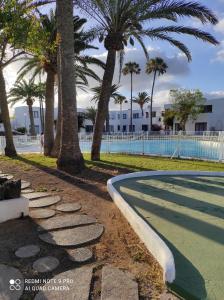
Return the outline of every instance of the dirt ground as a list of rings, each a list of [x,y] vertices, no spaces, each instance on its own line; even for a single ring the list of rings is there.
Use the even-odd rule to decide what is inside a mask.
[[[139,284],[140,294],[140,299],[159,299],[159,295],[164,291],[165,287],[162,280],[162,272],[160,267],[141,242],[113,202],[107,192],[106,182],[110,177],[129,171],[124,169],[120,169],[116,167],[105,168],[98,166],[84,170],[82,174],[76,177],[72,177],[61,173],[54,169],[38,164],[30,164],[28,160],[25,165],[15,164],[2,161],[0,167],[3,172],[13,174],[16,178],[20,178],[31,182],[34,189],[38,191],[47,191],[59,195],[63,198],[61,203],[70,202],[79,202],[82,206],[81,212],[97,218],[97,220],[105,226],[105,232],[97,244],[93,244],[94,258],[92,262],[95,268],[94,277],[91,293],[91,299],[100,299],[100,270],[104,264],[111,264],[125,270],[129,270],[135,277]],[[31,218],[25,218],[19,220],[9,221],[0,225],[0,263],[8,264],[19,268],[26,278],[40,278],[32,269],[32,264],[38,257],[27,259],[19,259],[15,257],[14,253],[17,248],[29,244],[39,244],[41,247],[40,257],[44,255],[55,255],[60,261],[60,265],[55,272],[49,273],[49,277],[75,267],[77,265],[68,259],[65,249],[45,244],[38,239],[37,224]],[[24,293],[23,299],[33,299],[34,293]]]

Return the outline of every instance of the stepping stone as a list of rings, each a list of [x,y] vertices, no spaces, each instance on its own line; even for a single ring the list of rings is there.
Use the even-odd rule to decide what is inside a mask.
[[[3,300],[16,300],[20,299],[24,289],[24,280],[23,276],[19,270],[13,267],[8,266],[6,265],[0,264],[0,299]]]
[[[103,225],[99,224],[95,224],[93,225],[83,226],[70,229],[66,229],[43,234],[39,235],[39,238],[43,241],[50,244],[54,245],[65,246],[79,246],[96,241],[103,233],[104,228]]]
[[[81,263],[89,261],[93,256],[93,254],[91,250],[86,247],[82,247],[82,248],[68,250],[69,258],[70,260],[76,262]]]
[[[76,269],[67,271],[59,274],[52,278],[56,282],[62,282],[62,284],[56,284],[59,286],[67,286],[66,287],[61,294],[57,289],[53,290],[52,288],[52,282],[45,285],[44,287],[44,291],[40,291],[35,297],[34,300],[62,300],[60,299],[67,300],[89,300],[90,289],[92,277],[93,269],[92,267],[83,267]]]
[[[29,200],[33,200],[45,197],[50,196],[50,193],[44,192],[33,192],[31,193],[27,193],[25,197],[29,199]]]
[[[117,268],[110,266],[105,266],[102,270],[102,281],[101,300],[116,300],[120,299],[131,300],[137,300],[139,299],[138,294],[138,285],[134,278],[130,273],[122,271]]]
[[[21,188],[22,190],[27,188],[31,186],[31,183],[23,180],[21,182]]]
[[[23,189],[22,192],[22,194],[24,194],[36,192],[32,189],[26,188],[28,189]]]
[[[23,247],[22,247],[18,249],[15,253],[16,256],[20,258],[27,258],[32,257],[36,255],[40,252],[40,250],[39,246],[35,245],[28,245]]]
[[[13,179],[15,177],[13,175],[5,174],[0,174],[0,177],[7,178],[9,180]]]
[[[53,217],[55,215],[55,211],[51,209],[35,209],[31,211],[30,210],[29,216],[34,219],[43,219]]]
[[[78,203],[63,203],[65,204],[61,204],[56,206],[56,210],[64,212],[73,212],[77,211],[81,209],[81,205]]]
[[[33,263],[33,269],[38,272],[40,273],[49,272],[54,271],[52,270],[56,269],[59,264],[59,260],[58,259],[54,257],[48,256],[49,257],[44,257],[39,259]]]
[[[44,221],[40,223],[40,227],[37,229],[40,231],[52,230],[57,229],[62,229],[70,227],[74,227],[76,226],[92,224],[97,222],[98,221],[94,218],[86,215],[82,215],[70,214],[69,215],[57,216],[48,220]]]
[[[61,197],[59,196],[48,196],[50,197],[45,197],[35,200],[30,201],[29,203],[29,207],[32,208],[38,208],[43,207],[50,206],[57,203],[61,200]]]

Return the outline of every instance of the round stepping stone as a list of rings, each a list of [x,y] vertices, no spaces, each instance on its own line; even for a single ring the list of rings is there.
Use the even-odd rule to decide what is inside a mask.
[[[72,261],[80,263],[86,262],[90,260],[92,258],[93,254],[91,250],[86,247],[76,249],[68,250],[69,258]]]
[[[96,241],[103,233],[104,228],[103,225],[99,224],[95,224],[93,225],[83,226],[70,229],[61,230],[43,234],[39,235],[39,238],[43,241],[50,244],[62,246],[79,246],[92,242]]]
[[[43,291],[41,291],[35,296],[34,300],[62,300],[60,299],[67,300],[75,299],[82,300],[89,300],[90,293],[90,289],[92,278],[93,268],[85,266],[81,268],[70,270],[59,274],[52,278],[56,282],[62,282],[62,284],[58,286],[64,286],[68,287],[61,293],[56,289],[52,289],[52,281],[44,286]]]
[[[96,223],[98,221],[94,218],[86,215],[82,215],[70,214],[69,215],[57,216],[45,221],[40,222],[40,226],[37,230],[42,231],[66,228],[71,227]]]
[[[29,207],[34,208],[38,208],[43,207],[50,206],[57,203],[61,200],[61,197],[59,196],[48,196],[50,197],[45,197],[35,200],[30,201],[29,203]]]
[[[24,289],[24,279],[21,273],[18,269],[6,265],[0,264],[0,299],[3,300],[15,300],[20,299]]]
[[[22,190],[30,187],[31,186],[30,182],[29,182],[22,180],[21,183],[21,188]]]
[[[109,300],[116,299],[126,299],[137,300],[139,299],[138,292],[138,285],[134,278],[130,273],[122,271],[117,268],[110,266],[105,266],[102,270],[102,282],[101,299],[105,299]]]
[[[23,189],[22,192],[22,194],[24,194],[36,192],[32,189],[26,188],[28,189]]]
[[[56,206],[56,210],[64,212],[73,212],[77,211],[81,209],[81,205],[78,203],[63,203],[65,204],[61,204]]]
[[[55,211],[51,209],[35,209],[31,211],[30,210],[29,216],[34,219],[43,219],[53,217],[55,215]]]
[[[3,178],[7,178],[9,180],[13,179],[15,177],[13,175],[5,174],[0,174],[0,177]]]
[[[58,259],[54,257],[48,256],[49,257],[44,257],[39,259],[33,263],[33,269],[38,272],[40,273],[49,272],[53,271],[59,265],[59,261]]]
[[[29,200],[33,200],[45,197],[50,196],[50,193],[44,192],[33,192],[31,193],[27,193],[25,197],[29,199]]]
[[[15,253],[16,256],[20,258],[27,258],[32,257],[36,255],[40,252],[40,250],[39,246],[35,245],[28,245],[23,247],[22,247],[18,249]]]

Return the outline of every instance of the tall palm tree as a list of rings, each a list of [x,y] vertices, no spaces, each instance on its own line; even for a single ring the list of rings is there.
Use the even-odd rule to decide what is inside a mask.
[[[155,83],[156,79],[156,75],[158,74],[158,76],[162,75],[167,72],[166,71],[168,67],[162,58],[158,57],[151,59],[147,62],[146,67],[146,73],[148,74],[152,74],[153,72],[153,80],[151,92],[150,112],[150,122],[149,131],[153,130],[152,129],[152,111],[153,99]]]
[[[114,102],[115,104],[119,104],[120,106],[120,131],[122,131],[122,107],[124,103],[127,103],[126,97],[121,95],[120,95],[116,97]]]
[[[91,121],[93,125],[94,128],[96,116],[97,111],[95,107],[91,106],[92,107],[88,107],[86,110],[85,114],[85,118]]]
[[[94,94],[94,95],[91,100],[92,101],[96,101],[94,102],[99,103],[100,99],[100,97],[102,89],[102,82],[97,86],[93,88],[91,88],[91,90]],[[111,86],[110,93],[110,99],[116,100],[115,99],[118,97],[123,96],[118,92],[119,86],[119,85],[114,84]],[[106,123],[106,132],[108,132],[110,131],[109,118],[109,104],[107,108]]]
[[[130,119],[130,123],[129,130],[131,133],[133,130],[132,120],[133,102],[133,74],[137,74],[136,75],[140,74],[141,70],[139,66],[140,65],[135,62],[129,62],[125,64],[125,66],[122,71],[123,75],[127,75],[130,74],[131,76],[131,97],[130,101],[131,105]]]
[[[59,49],[59,59],[58,72],[61,97],[61,117],[62,121],[61,128],[61,134],[60,151],[57,163],[57,167],[62,170],[71,174],[76,174],[83,170],[84,166],[84,160],[79,146],[78,129],[78,120],[77,113],[76,92],[75,75],[74,64],[74,32],[73,28],[74,24],[73,19],[73,0],[56,0],[57,18],[57,27],[60,40]]]
[[[26,103],[28,107],[30,123],[30,134],[31,136],[35,136],[36,134],[34,120],[33,111],[32,107],[35,101],[38,97],[43,97],[44,93],[44,87],[42,84],[41,86],[36,84],[31,80],[30,79],[27,83],[26,79],[15,83],[14,87],[10,90],[9,94],[8,101],[12,106],[16,104],[17,102],[22,101]]]
[[[145,104],[149,102],[150,102],[151,99],[150,98],[148,94],[146,93],[148,92],[139,92],[137,97],[134,98],[133,102],[139,105],[142,113],[142,116],[144,116],[144,110],[143,112],[144,106]]]
[[[104,124],[106,118],[110,96],[110,89],[112,84],[116,60],[116,52],[123,52],[126,45],[129,43],[134,46],[134,40],[137,40],[143,48],[148,59],[148,53],[142,38],[156,39],[166,41],[178,48],[186,55],[190,61],[191,55],[189,49],[181,42],[170,35],[173,34],[187,34],[215,45],[219,43],[213,36],[208,33],[192,27],[174,25],[166,26],[160,26],[153,28],[146,28],[147,24],[152,23],[157,20],[168,20],[172,22],[176,22],[183,17],[193,17],[201,21],[203,24],[208,23],[216,24],[218,21],[215,15],[207,7],[195,2],[180,1],[146,0],[124,0],[120,1],[110,0],[76,0],[76,4],[97,23],[96,32],[99,36],[99,40],[103,42],[107,52],[106,66],[103,78],[102,89],[98,106],[91,156],[92,160],[99,160],[102,135]]]

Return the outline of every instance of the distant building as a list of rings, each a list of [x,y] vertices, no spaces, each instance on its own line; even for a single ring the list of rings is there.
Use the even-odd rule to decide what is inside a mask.
[[[186,131],[194,132],[213,131],[224,131],[224,98],[219,98],[221,99],[214,99],[206,100],[206,102],[203,106],[203,113],[199,114],[196,120],[188,120],[186,124]],[[174,122],[174,128],[172,128],[176,131],[179,131],[181,129],[178,120],[175,119]],[[167,109],[171,108],[171,104],[168,104],[163,107]]]

